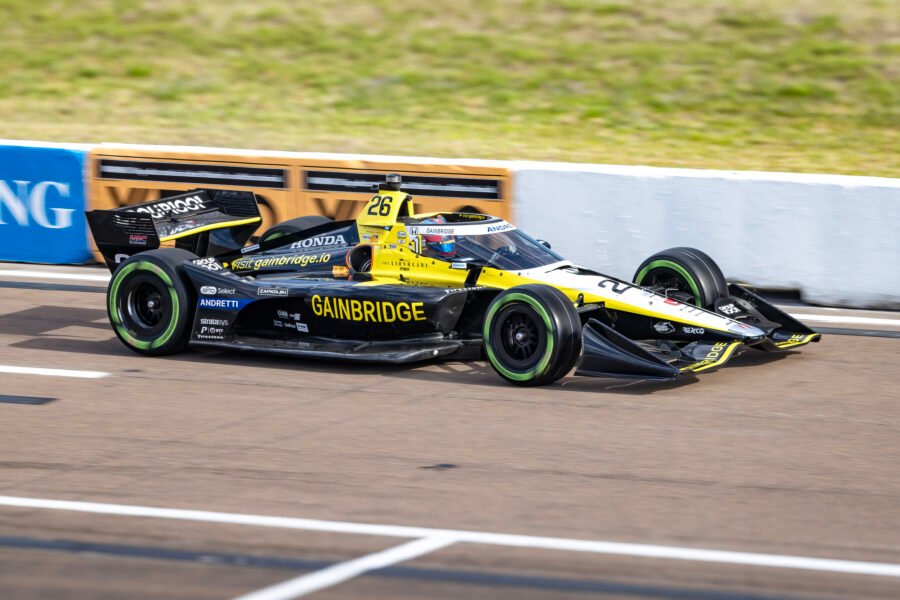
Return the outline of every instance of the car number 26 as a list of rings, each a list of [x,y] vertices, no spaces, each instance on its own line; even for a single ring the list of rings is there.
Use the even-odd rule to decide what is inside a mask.
[[[367,215],[379,216],[388,216],[391,211],[392,196],[384,195],[376,195],[370,200],[369,207],[367,211]]]

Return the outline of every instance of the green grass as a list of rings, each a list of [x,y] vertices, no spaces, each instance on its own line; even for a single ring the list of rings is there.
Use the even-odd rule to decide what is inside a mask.
[[[54,140],[186,144],[299,150],[547,160],[900,176],[900,5],[894,0],[650,0],[613,2],[598,0],[342,0],[241,2],[154,0],[0,0],[0,137]]]

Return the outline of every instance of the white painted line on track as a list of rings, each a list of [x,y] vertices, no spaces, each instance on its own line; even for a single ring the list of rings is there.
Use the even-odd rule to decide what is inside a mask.
[[[790,313],[790,316],[800,320],[840,324],[877,325],[884,325],[900,327],[900,319],[895,319],[833,315],[807,314]]]
[[[107,372],[80,370],[57,369],[4,365],[0,365],[0,373],[32,375],[92,379],[100,379],[111,375]]]
[[[448,546],[456,542],[455,538],[444,536],[433,536],[416,540],[375,553],[345,562],[265,588],[240,596],[234,600],[290,600],[301,597],[322,589],[336,585],[370,571],[383,568],[430,553]]]
[[[51,509],[101,514],[221,523],[350,534],[408,538],[451,538],[458,542],[503,546],[680,560],[746,565],[775,568],[799,569],[828,572],[900,577],[900,564],[883,563],[784,555],[753,553],[643,544],[585,540],[405,526],[372,524],[206,511],[20,497],[0,496],[0,506]]]
[[[108,282],[110,278],[110,274],[87,274],[65,273],[50,271],[24,270],[12,269],[0,269],[0,276],[18,277],[25,278],[50,279],[84,281]]]

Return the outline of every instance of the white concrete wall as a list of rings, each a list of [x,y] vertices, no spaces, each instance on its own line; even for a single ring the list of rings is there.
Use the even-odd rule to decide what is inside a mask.
[[[517,163],[514,179],[514,206],[517,224],[532,235],[550,241],[554,249],[579,264],[630,280],[641,261],[653,253],[674,246],[693,246],[706,252],[720,264],[726,276],[762,287],[800,289],[806,301],[828,305],[900,309],[900,179],[822,175],[688,170],[557,163]]]

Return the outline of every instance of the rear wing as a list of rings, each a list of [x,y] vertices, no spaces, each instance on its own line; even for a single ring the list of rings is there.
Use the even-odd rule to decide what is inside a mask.
[[[176,246],[190,250],[199,256],[216,255],[237,250],[244,246],[261,221],[255,194],[245,191],[196,189],[184,193],[154,201],[110,210],[95,210],[87,212],[86,216],[96,245],[111,271],[121,262],[130,256],[144,251],[157,248],[164,242],[174,241]]]

